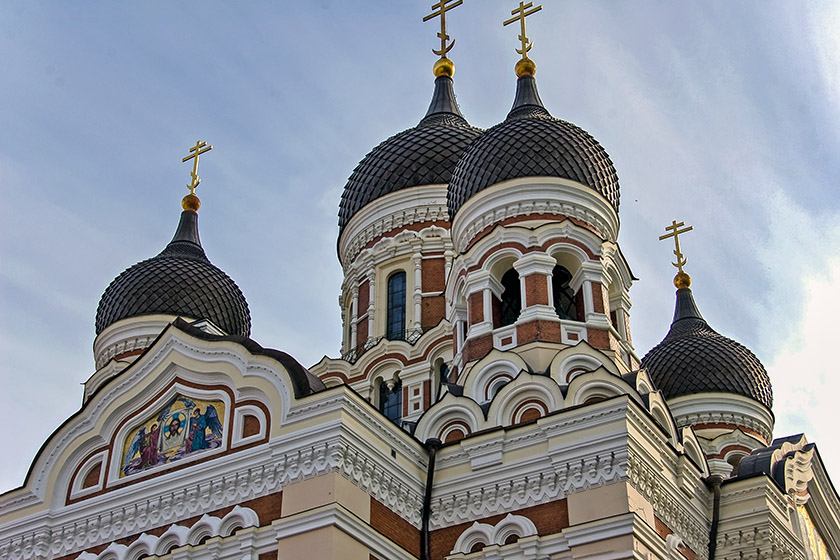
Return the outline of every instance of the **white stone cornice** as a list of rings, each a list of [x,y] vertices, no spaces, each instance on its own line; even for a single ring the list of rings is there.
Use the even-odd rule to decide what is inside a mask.
[[[512,264],[521,277],[524,277],[533,274],[541,274],[549,276],[551,275],[554,267],[557,263],[556,259],[544,253],[534,252],[522,256],[517,261]]]
[[[391,560],[416,560],[416,557],[394,543],[394,542],[339,504],[327,505],[305,511],[289,517],[274,521],[272,525],[275,541],[327,527],[335,527],[354,538],[358,542],[369,549],[371,553],[379,557]]]
[[[556,214],[578,219],[592,226],[607,240],[616,241],[619,229],[618,215],[605,198],[589,187],[570,180],[553,177],[529,177],[506,181],[492,186],[470,197],[457,212],[452,225],[452,237],[457,251],[464,252],[471,242],[480,232],[508,218],[545,214]]]
[[[339,259],[345,269],[350,265],[363,248],[375,239],[395,229],[417,223],[449,221],[447,202],[447,185],[425,185],[403,189],[383,196],[365,206],[354,215],[341,233],[338,245]]]
[[[382,415],[374,411],[370,404],[361,402],[358,396],[352,395],[347,391],[336,388],[331,390],[312,395],[297,403],[289,412],[288,420],[297,422],[304,421],[332,412],[339,412],[348,413],[355,417],[361,424],[369,426],[380,425],[384,428],[378,433],[390,447],[394,448],[418,465],[425,465],[427,458],[426,454],[418,442],[405,432],[394,426],[387,424]],[[310,438],[311,432],[307,432],[299,434],[301,438],[306,439]]]
[[[668,400],[669,407],[679,427],[690,425],[694,426],[702,424],[733,424],[754,430],[762,436],[768,445],[772,439],[772,432],[774,424],[774,418],[771,411],[757,402],[747,397],[729,393],[700,393],[681,396]]]
[[[118,355],[123,353],[146,349],[177,316],[171,315],[145,315],[121,320],[109,326],[98,334],[94,342],[94,354],[96,367],[101,368]],[[97,380],[100,376],[95,374],[86,384],[86,396],[92,393],[101,382]],[[89,389],[88,384],[92,385]]]
[[[215,459],[213,469],[186,469],[165,474],[139,485],[133,485],[64,507],[59,512],[44,512],[4,525],[4,534],[0,539],[0,557],[11,560],[58,557],[137,534],[209,511],[220,509],[281,491],[287,484],[333,472],[337,472],[415,526],[419,528],[422,497],[420,477],[394,467],[397,463],[372,447],[369,441],[352,430],[342,429],[327,422],[319,434],[306,429],[306,436],[295,439],[282,438],[263,446]]]
[[[678,532],[699,558],[706,558],[708,549],[709,529],[708,523],[705,518],[691,511],[687,506],[683,497],[676,490],[670,489],[663,479],[661,470],[639,455],[638,451],[630,448],[628,458],[628,472],[630,484],[654,506],[655,513],[674,531]]]

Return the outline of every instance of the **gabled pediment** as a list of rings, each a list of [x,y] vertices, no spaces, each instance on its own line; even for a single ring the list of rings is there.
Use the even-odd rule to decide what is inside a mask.
[[[245,449],[266,441],[280,429],[297,398],[321,389],[324,385],[288,355],[278,351],[264,349],[250,339],[209,334],[179,320],[168,326],[146,351],[129,366],[101,385],[87,400],[80,410],[61,425],[45,443],[34,460],[23,487],[0,496],[0,510],[6,515],[23,515],[83,500],[163,474]]]

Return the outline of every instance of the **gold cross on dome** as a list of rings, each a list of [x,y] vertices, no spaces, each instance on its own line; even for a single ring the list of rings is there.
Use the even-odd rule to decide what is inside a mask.
[[[511,14],[515,16],[502,23],[504,27],[517,21],[521,21],[521,34],[517,37],[521,40],[522,49],[516,49],[516,52],[522,55],[523,59],[527,58],[527,54],[533,46],[533,42],[529,40],[526,34],[526,23],[525,18],[541,10],[543,5],[533,8],[533,2],[527,3],[520,1],[518,8],[511,11]]]
[[[659,240],[664,240],[673,237],[675,242],[675,248],[674,253],[676,256],[677,262],[671,264],[679,269],[679,273],[684,273],[683,267],[687,262],[687,260],[681,252],[679,241],[679,235],[683,234],[689,231],[693,230],[693,226],[684,227],[685,223],[674,220],[670,226],[665,227],[665,230],[670,232],[659,237]]]
[[[441,46],[440,50],[432,49],[433,53],[443,57],[454,47],[455,41],[453,39],[451,44],[447,45],[450,37],[446,32],[446,12],[462,4],[464,0],[442,0],[430,7],[433,10],[437,10],[428,15],[423,18],[423,22],[428,21],[440,15],[441,30],[437,35],[441,40]]]
[[[190,194],[195,194],[195,188],[199,185],[200,179],[197,174],[198,163],[200,155],[205,153],[212,149],[213,146],[208,146],[207,143],[199,140],[195,143],[197,144],[189,149],[191,154],[183,158],[181,162],[186,162],[191,159],[194,159],[193,169],[191,173],[191,183],[186,186],[190,190]]]

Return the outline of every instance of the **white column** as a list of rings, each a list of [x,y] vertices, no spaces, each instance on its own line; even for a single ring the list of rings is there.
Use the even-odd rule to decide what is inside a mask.
[[[351,311],[351,322],[350,337],[348,351],[356,347],[357,343],[357,331],[358,309],[358,298],[359,294],[358,289],[358,285],[355,285],[352,292]]]
[[[469,325],[466,338],[471,338],[485,333],[492,332],[493,328],[492,317],[492,296],[500,297],[502,290],[501,284],[486,271],[481,270],[468,274],[465,280],[465,289],[467,296],[467,305],[470,305],[470,296],[477,293],[482,293],[482,302],[483,320],[475,324]]]
[[[370,270],[367,277],[369,282],[369,297],[368,320],[368,337],[371,338],[377,336],[374,323],[375,317],[375,270]]]
[[[545,253],[533,252],[525,255],[512,264],[514,268],[520,275],[522,310],[517,322],[529,321],[536,319],[551,321],[558,321],[559,319],[551,302],[552,295],[550,278],[557,260]],[[549,279],[547,283],[547,299],[550,304],[532,304],[527,302],[526,285],[526,276],[541,275]]]
[[[418,330],[421,326],[422,300],[422,256],[420,252],[412,254],[412,257],[414,265],[414,294],[413,298],[414,302],[414,328]]]
[[[580,284],[580,289],[584,290],[584,316],[587,323],[600,328],[609,328],[611,324],[608,316],[604,313],[596,312],[594,308],[593,285],[597,283],[603,286],[606,277],[600,262],[587,262],[582,265],[580,270],[573,279],[573,284]],[[605,310],[608,308],[608,301],[603,301]]]
[[[454,251],[447,249],[444,254],[445,264],[445,269],[444,276],[445,280],[449,278],[449,276],[454,258]]]

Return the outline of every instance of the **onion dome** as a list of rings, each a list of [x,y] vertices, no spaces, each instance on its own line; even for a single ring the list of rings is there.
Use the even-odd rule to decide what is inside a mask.
[[[96,331],[97,335],[111,325],[123,319],[147,315],[163,314],[198,319],[208,319],[230,335],[249,336],[251,323],[248,305],[240,289],[230,277],[208,260],[199,240],[197,205],[189,206],[187,200],[191,195],[187,195],[176,232],[172,240],[161,253],[154,257],[140,262],[121,273],[106,289],[100,300],[96,315]]]
[[[558,177],[575,181],[588,186],[602,195],[617,212],[619,204],[619,182],[614,166],[607,153],[595,139],[585,131],[571,123],[552,117],[543,105],[538,93],[532,68],[519,68],[523,61],[530,63],[530,59],[522,59],[517,66],[518,81],[514,104],[505,121],[490,129],[472,144],[456,167],[449,186],[448,203],[451,218],[470,197],[490,186],[507,180],[525,177]]]
[[[380,144],[363,158],[349,178],[342,195],[339,210],[339,226],[342,231],[354,215],[366,205],[388,194],[413,186],[443,184],[448,184],[459,158],[467,147],[482,131],[468,123],[461,113],[456,102],[453,88],[452,69],[443,65],[435,64],[435,90],[427,113],[418,125],[393,136]]]
[[[678,284],[674,318],[670,329],[664,340],[646,354],[641,363],[666,399],[701,393],[729,393],[747,397],[763,405],[768,409],[772,408],[772,386],[767,372],[756,356],[744,346],[715,332],[701,316],[687,283]]]

